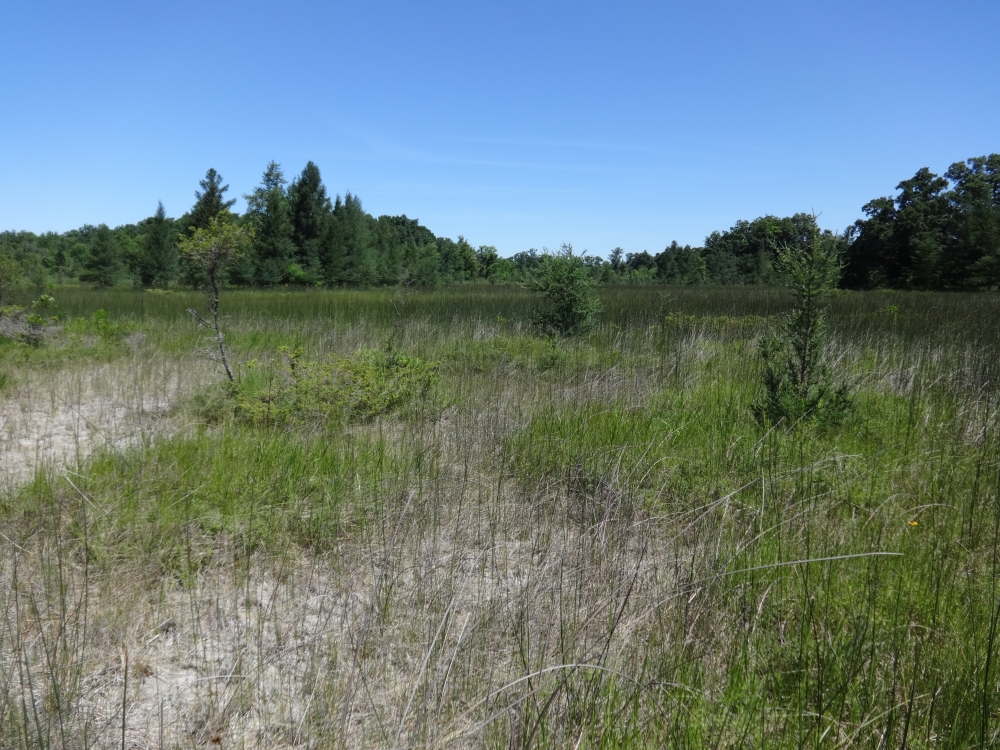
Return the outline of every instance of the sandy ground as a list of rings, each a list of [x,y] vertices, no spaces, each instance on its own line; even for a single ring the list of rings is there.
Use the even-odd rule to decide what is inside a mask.
[[[15,384],[0,396],[0,475],[5,489],[29,481],[42,467],[74,468],[100,446],[121,450],[170,428],[163,418],[184,390],[186,381],[183,362],[144,356],[140,348],[129,358],[102,365],[63,369],[52,373],[33,371],[17,377]]]

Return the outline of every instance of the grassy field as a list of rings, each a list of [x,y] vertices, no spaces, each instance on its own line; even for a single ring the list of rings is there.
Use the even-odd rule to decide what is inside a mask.
[[[394,291],[232,292],[223,295],[226,331],[241,382],[227,388],[186,308],[204,306],[198,294],[56,289],[63,321],[40,348],[0,338],[5,489],[0,499],[0,747],[269,748],[987,747],[1000,743],[997,644],[1000,609],[1000,435],[997,430],[1000,300],[988,294],[850,293],[832,299],[830,356],[854,386],[855,408],[843,424],[760,427],[751,410],[761,385],[756,343],[790,304],[780,289],[630,287],[604,289],[601,322],[585,337],[556,342],[535,335],[528,323],[537,301],[519,288],[468,286],[405,294]]]

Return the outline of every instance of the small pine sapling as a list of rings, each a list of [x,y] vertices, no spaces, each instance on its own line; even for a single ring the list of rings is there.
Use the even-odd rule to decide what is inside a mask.
[[[759,419],[773,423],[783,420],[794,421],[812,417],[823,421],[835,421],[844,416],[850,405],[848,384],[836,380],[826,356],[828,333],[826,322],[827,300],[840,281],[841,268],[838,237],[829,234],[819,236],[806,246],[780,248],[777,254],[778,268],[794,299],[794,307],[786,317],[778,333],[764,336],[759,349],[763,362],[763,394],[754,407]]]

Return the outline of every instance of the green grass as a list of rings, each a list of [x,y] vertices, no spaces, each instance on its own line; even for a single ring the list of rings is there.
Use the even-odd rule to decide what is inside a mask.
[[[268,742],[284,746],[695,747],[972,747],[1000,742],[997,636],[1000,619],[1000,435],[997,431],[1000,300],[988,295],[850,293],[832,300],[832,353],[855,388],[855,408],[842,424],[761,427],[751,412],[761,384],[755,341],[788,307],[783,291],[753,288],[609,288],[597,327],[585,337],[557,342],[535,335],[529,325],[535,300],[518,288],[468,285],[399,296],[391,291],[231,292],[223,295],[227,337],[247,392],[261,394],[284,345],[313,361],[337,361],[374,348],[438,364],[434,393],[360,419],[332,417],[274,423],[242,419],[193,354],[202,336],[185,313],[199,295],[57,289],[53,295],[69,320],[63,333],[33,353],[10,341],[0,346],[0,367],[16,390],[40,367],[71,369],[136,356],[117,343],[128,330],[147,334],[143,357],[191,356],[191,387],[168,417],[177,428],[128,448],[100,452],[67,475],[49,470],[3,497],[0,525],[9,551],[0,569],[6,618],[0,628],[0,745],[76,747],[100,718],[105,745],[121,737],[121,649],[166,675],[174,658],[203,678],[167,717],[167,746],[187,747],[212,740],[259,742],[259,721],[276,727]],[[134,692],[126,730],[156,739],[157,709],[149,693]],[[178,621],[172,652],[150,635],[167,616]],[[93,331],[96,309],[108,310],[105,336]]]

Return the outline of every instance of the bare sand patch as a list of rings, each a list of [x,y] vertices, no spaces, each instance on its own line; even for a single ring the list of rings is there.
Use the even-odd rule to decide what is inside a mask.
[[[105,364],[66,368],[50,372],[31,370],[18,376],[14,385],[0,397],[0,472],[5,490],[31,479],[38,470],[45,467],[63,468],[76,466],[98,448],[121,450],[173,428],[164,418],[191,381],[191,361],[148,355],[140,349],[128,358]]]
[[[32,671],[40,683],[79,680],[66,732],[78,739],[86,724],[91,748],[121,747],[123,704],[127,747],[464,747],[481,745],[495,722],[518,721],[525,699],[559,681],[572,664],[592,664],[616,671],[633,671],[629,653],[671,601],[676,579],[667,563],[671,545],[658,543],[649,524],[629,514],[592,517],[569,495],[544,498],[557,506],[540,527],[537,513],[518,496],[500,493],[481,506],[470,502],[471,485],[456,483],[434,523],[419,499],[402,499],[386,520],[386,531],[346,538],[341,549],[319,555],[302,549],[271,559],[243,558],[220,539],[215,563],[185,582],[168,576],[151,588],[125,569],[109,576],[69,565],[64,575],[68,604],[51,596],[39,558],[52,550],[19,549],[21,574],[9,562],[0,566],[8,622],[18,622],[18,629],[3,634],[11,647],[4,672]],[[25,686],[21,700],[42,707],[46,696]],[[489,531],[498,516],[506,521],[502,536]],[[50,637],[56,631],[68,634],[65,648]],[[67,648],[48,661],[47,653]]]

